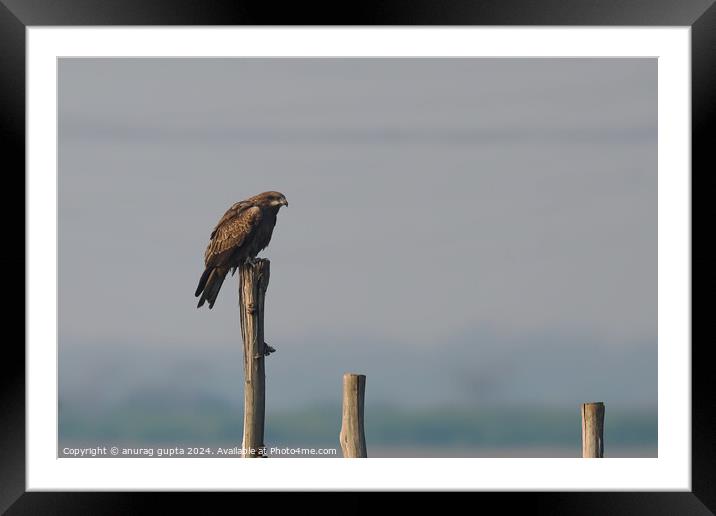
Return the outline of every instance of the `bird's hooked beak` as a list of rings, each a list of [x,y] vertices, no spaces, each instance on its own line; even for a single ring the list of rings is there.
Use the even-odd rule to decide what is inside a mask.
[[[280,203],[280,205],[287,207],[288,207],[288,203],[287,199],[283,198]]]

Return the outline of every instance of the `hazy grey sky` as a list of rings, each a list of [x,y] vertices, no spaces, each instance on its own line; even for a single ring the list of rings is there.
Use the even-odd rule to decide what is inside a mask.
[[[240,397],[241,353],[235,277],[226,281],[213,310],[196,310],[195,291],[210,230],[231,203],[270,188],[284,192],[291,206],[281,211],[271,245],[263,254],[273,261],[266,320],[267,340],[279,351],[268,360],[269,405],[292,406],[335,397],[343,371],[366,372],[371,400],[411,404],[482,401],[570,403],[604,398],[618,404],[656,404],[657,278],[657,61],[652,59],[61,59],[59,66],[59,327],[61,397],[105,401],[152,383],[181,394],[193,388]]]

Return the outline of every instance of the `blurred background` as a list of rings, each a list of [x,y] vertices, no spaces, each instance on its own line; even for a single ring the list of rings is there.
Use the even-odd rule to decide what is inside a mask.
[[[266,311],[266,340],[278,351],[267,359],[267,445],[338,447],[342,373],[366,373],[366,435],[369,456],[561,457],[580,456],[580,402],[599,401],[606,403],[605,456],[657,456],[657,63],[655,59],[72,59],[59,59],[59,441],[62,446],[132,445],[241,446],[243,378],[236,277],[227,279],[213,310],[197,309],[193,293],[203,268],[203,253],[213,226],[232,203],[268,189],[283,191],[291,205],[281,211],[270,247],[261,254],[273,262]]]

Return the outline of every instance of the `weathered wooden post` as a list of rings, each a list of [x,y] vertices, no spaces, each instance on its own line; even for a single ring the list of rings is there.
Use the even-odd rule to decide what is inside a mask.
[[[596,402],[594,403],[585,403],[581,405],[582,427],[582,457],[587,458],[604,458],[604,443],[603,439],[604,427],[605,406],[603,402]]]
[[[343,377],[342,423],[339,438],[344,458],[367,458],[367,453],[364,430],[364,403],[366,375],[347,373]]]
[[[265,457],[264,432],[265,408],[265,370],[264,359],[268,349],[264,341],[264,302],[270,274],[270,261],[266,259],[258,259],[252,264],[244,264],[239,269],[239,297],[241,324],[244,352],[244,415],[242,447],[244,451],[244,458]]]

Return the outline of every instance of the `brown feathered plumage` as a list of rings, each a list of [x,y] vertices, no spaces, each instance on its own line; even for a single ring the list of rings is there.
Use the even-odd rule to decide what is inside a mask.
[[[229,270],[234,270],[248,260],[252,260],[263,249],[269,245],[279,208],[289,205],[284,195],[275,191],[268,191],[232,205],[223,216],[210,235],[210,241],[205,252],[205,269],[200,280],[194,296],[201,296],[197,307],[201,307],[208,300],[210,310],[215,303],[218,293]]]

